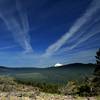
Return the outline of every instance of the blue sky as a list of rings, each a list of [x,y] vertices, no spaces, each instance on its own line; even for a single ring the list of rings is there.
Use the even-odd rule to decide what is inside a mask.
[[[2,66],[15,67],[46,67],[51,66],[58,62],[63,64],[76,63],[95,63],[95,57],[96,52],[100,46],[100,0],[0,0],[0,65]]]

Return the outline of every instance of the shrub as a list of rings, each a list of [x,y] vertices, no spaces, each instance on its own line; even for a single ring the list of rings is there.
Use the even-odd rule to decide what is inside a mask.
[[[14,78],[8,77],[0,77],[0,91],[3,92],[33,92],[35,94],[39,94],[39,89],[35,87],[28,85],[26,85],[21,83],[17,83]]]
[[[78,92],[79,96],[90,96],[90,92],[91,92],[90,86],[86,84],[83,84],[78,87]]]
[[[15,81],[14,83],[14,79],[9,77],[0,77],[0,91],[6,92],[15,90],[16,85],[17,85]]]
[[[62,94],[67,95],[73,95],[77,94],[78,90],[77,89],[78,86],[76,81],[69,81],[65,87],[64,85],[64,87],[59,89]]]
[[[28,81],[17,79],[16,78],[16,82],[19,84],[23,84],[28,85],[39,88],[39,90],[43,92],[54,93],[58,93],[59,94],[60,93],[58,89],[59,89],[60,86],[57,84],[50,83],[52,84],[44,82],[34,82]]]

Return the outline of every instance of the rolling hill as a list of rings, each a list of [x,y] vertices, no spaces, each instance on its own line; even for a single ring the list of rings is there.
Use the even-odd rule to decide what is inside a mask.
[[[71,80],[77,80],[81,81],[84,77],[89,76],[91,76],[92,75],[96,65],[92,64],[87,64],[75,63],[73,64],[65,65],[58,67],[54,67],[54,66],[47,68],[27,68],[29,67],[25,68],[12,68],[2,67],[1,65],[0,70],[0,75],[11,76],[12,76],[22,81],[26,81],[29,82],[27,81],[36,82],[44,82],[49,83],[64,84],[68,81]]]

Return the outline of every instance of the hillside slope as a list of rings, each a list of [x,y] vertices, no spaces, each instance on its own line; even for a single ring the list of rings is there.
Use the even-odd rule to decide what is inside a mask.
[[[3,75],[13,76],[17,78],[18,79],[25,81],[38,82],[55,83],[60,84],[65,83],[70,80],[77,80],[81,81],[82,79],[83,78],[87,76],[91,76],[94,70],[96,65],[92,64],[86,64],[77,63],[73,64],[65,65],[59,67],[55,67],[43,68],[12,68],[0,67],[0,74]]]

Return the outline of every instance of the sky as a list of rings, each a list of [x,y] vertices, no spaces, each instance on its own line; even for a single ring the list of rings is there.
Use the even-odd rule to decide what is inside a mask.
[[[96,63],[95,58],[96,52],[100,46],[100,0],[0,0],[0,66],[15,67],[48,67],[53,65],[57,63],[65,64],[76,63]]]

